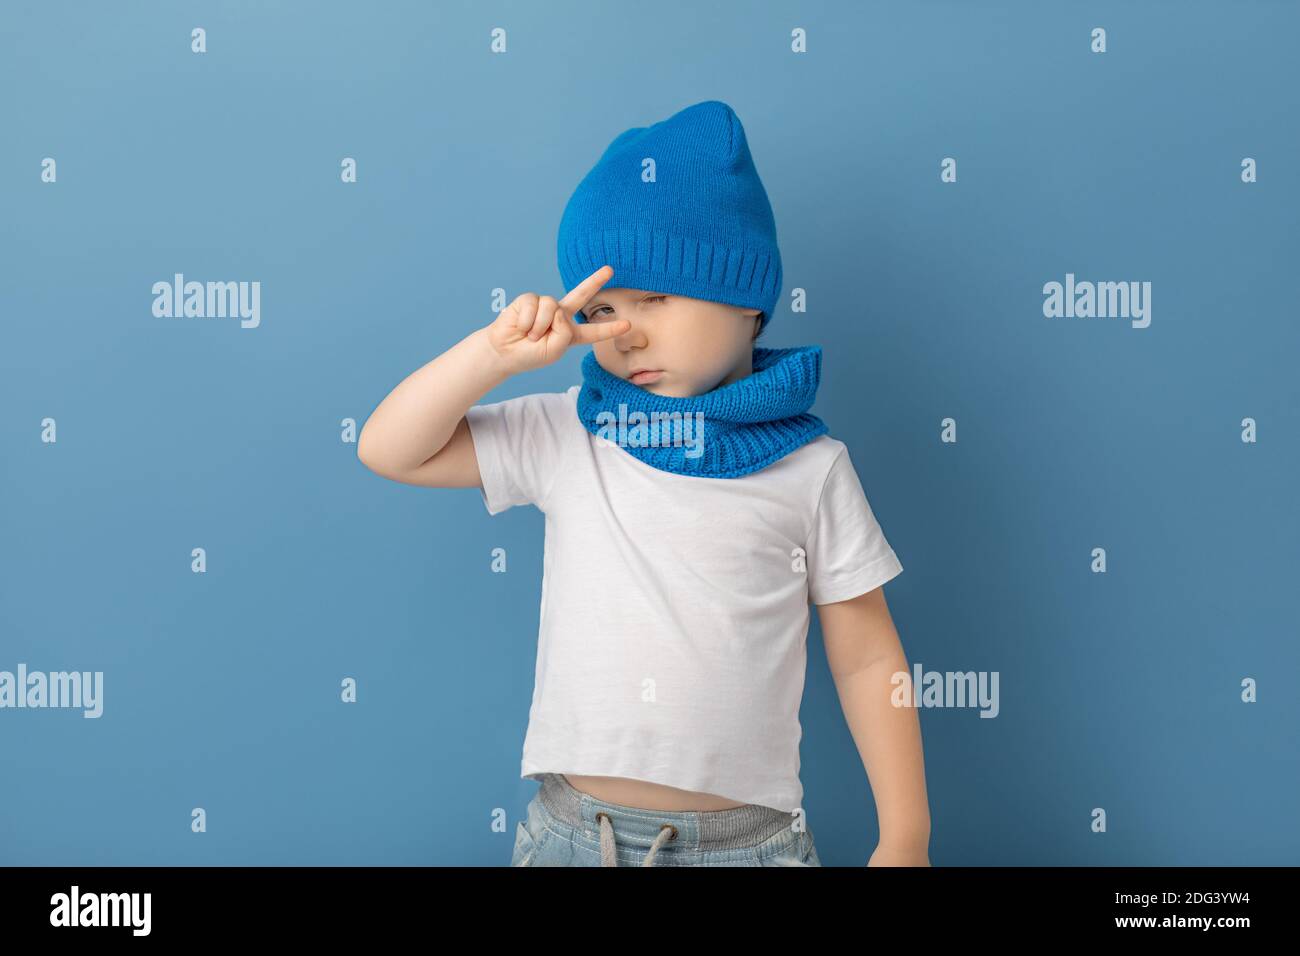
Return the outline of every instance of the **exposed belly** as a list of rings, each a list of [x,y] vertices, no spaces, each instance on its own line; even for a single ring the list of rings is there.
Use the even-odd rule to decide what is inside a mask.
[[[681,789],[630,778],[562,774],[575,789],[606,802],[643,809],[670,812],[723,810],[742,806],[746,804],[714,795]]]

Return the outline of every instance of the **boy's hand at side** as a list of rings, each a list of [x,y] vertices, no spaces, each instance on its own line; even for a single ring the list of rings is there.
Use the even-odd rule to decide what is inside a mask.
[[[867,867],[931,867],[926,847],[922,845],[894,847],[879,843],[867,863]]]
[[[592,344],[623,333],[631,326],[627,319],[619,319],[609,322],[577,324],[572,318],[614,274],[612,268],[606,265],[589,276],[560,300],[526,291],[508,305],[486,329],[488,341],[501,362],[501,370],[508,375],[546,366],[558,360],[571,345]]]

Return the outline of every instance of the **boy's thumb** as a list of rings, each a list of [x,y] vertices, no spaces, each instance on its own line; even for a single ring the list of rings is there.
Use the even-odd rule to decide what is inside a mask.
[[[574,335],[573,328],[567,315],[563,309],[557,309],[554,317],[552,323],[557,332],[559,332],[566,344],[571,341]]]

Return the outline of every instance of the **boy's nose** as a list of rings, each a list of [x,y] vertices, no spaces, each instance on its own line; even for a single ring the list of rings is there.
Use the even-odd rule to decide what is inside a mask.
[[[643,348],[646,343],[646,337],[639,327],[635,320],[630,320],[630,326],[628,330],[613,337],[612,341],[620,352],[626,352],[636,348]]]

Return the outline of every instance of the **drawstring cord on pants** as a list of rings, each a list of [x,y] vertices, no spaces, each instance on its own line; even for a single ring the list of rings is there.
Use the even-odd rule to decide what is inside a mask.
[[[601,811],[595,814],[600,827],[601,866],[617,866],[616,848],[612,823],[608,815]],[[651,866],[660,847],[669,840],[676,839],[678,831],[676,827],[670,824],[664,824],[652,844],[642,865]]]

